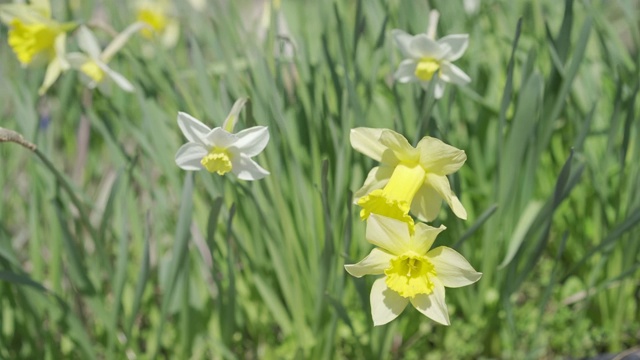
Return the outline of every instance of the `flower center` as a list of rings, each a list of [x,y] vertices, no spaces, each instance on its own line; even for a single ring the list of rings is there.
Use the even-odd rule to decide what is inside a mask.
[[[223,175],[228,172],[232,169],[232,165],[230,155],[226,149],[214,148],[201,160],[201,164],[211,173],[215,172],[219,175]]]
[[[415,76],[419,79],[423,81],[430,81],[435,73],[439,70],[440,67],[439,62],[434,59],[430,58],[423,58],[417,64],[415,72]]]
[[[18,59],[22,64],[27,65],[31,63],[36,55],[43,52],[50,58],[54,56],[55,52],[54,45],[56,36],[63,31],[58,27],[43,23],[26,24],[16,18],[11,21],[11,28],[9,31],[8,42]]]
[[[146,7],[138,10],[137,17],[138,21],[144,22],[149,25],[152,29],[147,28],[143,28],[141,31],[142,35],[147,38],[152,38],[155,30],[155,32],[161,32],[167,25],[168,20],[164,14],[160,11],[156,9]]]
[[[414,232],[414,220],[408,215],[413,198],[417,192],[424,183],[426,176],[425,170],[419,165],[408,165],[400,163],[395,168],[389,181],[383,189],[377,189],[365,196],[359,199],[358,203],[362,208],[360,215],[362,220],[367,219],[371,213],[377,214],[406,222],[409,226],[410,233]]]
[[[95,61],[91,60],[85,62],[80,68],[81,71],[88,76],[94,81],[99,84],[103,79],[105,74],[103,70],[99,67]]]
[[[433,292],[434,285],[430,278],[437,275],[434,266],[426,257],[418,255],[412,252],[409,252],[390,260],[390,267],[385,270],[387,277],[385,282],[389,288],[406,298],[412,298],[419,294],[429,294]]]

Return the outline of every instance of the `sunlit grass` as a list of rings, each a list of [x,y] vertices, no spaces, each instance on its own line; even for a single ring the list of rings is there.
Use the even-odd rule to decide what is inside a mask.
[[[619,352],[636,346],[639,337],[640,189],[638,98],[640,79],[638,12],[630,2],[482,1],[477,13],[466,13],[460,1],[407,2],[399,1],[307,2],[282,1],[280,8],[246,2],[213,3],[200,12],[177,0],[174,14],[181,27],[176,47],[164,47],[161,40],[135,36],[109,64],[135,85],[133,94],[113,87],[109,94],[87,90],[74,72],[64,73],[44,96],[37,96],[45,68],[22,68],[6,42],[7,26],[0,27],[0,126],[20,133],[39,148],[37,153],[12,143],[0,143],[0,358],[469,358],[580,357]],[[445,245],[460,251],[483,276],[477,284],[446,292],[452,326],[440,326],[410,308],[388,325],[373,328],[368,294],[374,277],[353,279],[342,266],[362,259],[373,247],[365,241],[365,227],[351,198],[375,162],[351,149],[348,132],[355,127],[392,128],[414,144],[428,134],[467,152],[468,161],[449,181],[468,213],[467,221],[458,219],[445,204],[433,226],[448,226],[433,246]],[[213,127],[221,125],[235,100],[244,96],[251,100],[240,116],[239,127],[269,126],[270,144],[255,160],[272,173],[256,183],[205,172],[189,173],[177,168],[173,157],[184,140],[175,118],[183,110]],[[402,58],[389,35],[392,28],[413,34],[425,32],[430,9],[441,12],[437,36],[468,32],[471,46],[457,64],[473,79],[467,87],[449,85],[438,101],[415,84],[395,84],[393,74]],[[85,1],[54,3],[55,19],[88,23],[104,45],[136,18],[131,6]]]

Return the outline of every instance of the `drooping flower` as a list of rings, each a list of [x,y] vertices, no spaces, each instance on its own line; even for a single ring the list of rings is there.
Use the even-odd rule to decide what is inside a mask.
[[[372,213],[397,219],[408,223],[412,232],[414,222],[408,211],[424,221],[431,221],[437,216],[443,199],[449,204],[455,215],[462,219],[467,219],[466,210],[452,191],[446,175],[450,174],[458,170],[466,160],[465,152],[447,144],[438,139],[427,136],[421,139],[416,148],[412,147],[403,136],[391,130],[371,128],[356,128],[351,130],[350,139],[353,148],[377,161],[382,162],[380,166],[374,168],[370,171],[364,184],[355,194],[355,202],[362,207],[360,215],[364,221]]]
[[[446,36],[436,41],[426,34],[420,34],[413,36],[401,30],[396,29],[392,31],[392,35],[400,51],[406,59],[401,62],[394,76],[396,80],[402,83],[419,82],[422,87],[427,90],[431,81],[435,81],[434,88],[434,98],[441,98],[444,92],[445,83],[451,83],[459,85],[467,85],[471,80],[467,74],[459,68],[451,63],[460,58],[468,46],[468,34],[456,34]]]
[[[114,38],[110,44],[102,51],[99,44],[94,34],[86,26],[80,26],[77,33],[78,39],[78,44],[83,53],[76,52],[68,54],[68,59],[71,67],[80,71],[89,88],[94,88],[105,83],[106,78],[113,80],[119,87],[126,91],[130,92],[134,90],[133,85],[123,76],[110,68],[107,64],[111,59],[125,44],[131,35],[146,26],[144,23],[134,23],[128,27]],[[103,88],[103,91],[107,90]]]
[[[257,126],[245,129],[237,133],[231,133],[246,99],[239,99],[234,105],[222,126],[211,129],[198,120],[188,114],[182,112],[178,113],[178,125],[189,142],[185,144],[177,151],[175,162],[181,169],[195,171],[205,169],[210,172],[222,175],[232,171],[240,180],[257,180],[269,175],[269,172],[256,163],[252,158],[264,150],[269,140],[269,133],[266,126]]]
[[[75,23],[60,23],[52,19],[49,1],[37,1],[30,5],[22,4],[8,4],[0,6],[0,19],[9,25],[8,42],[11,48],[22,65],[26,67],[44,62],[48,63],[44,81],[38,92],[42,94],[55,82],[61,73],[70,67],[65,57],[66,33],[75,27]]]
[[[367,275],[386,275],[374,282],[370,296],[372,316],[374,325],[383,325],[395,319],[405,308],[410,303],[421,313],[439,323],[446,325],[450,324],[445,298],[445,287],[455,288],[469,285],[479,280],[482,274],[476,271],[461,254],[450,248],[442,246],[429,250],[437,236],[445,227],[436,228],[420,223],[416,224],[415,233],[411,234],[406,223],[393,219],[372,214],[368,221],[366,231],[366,240],[377,246],[363,260],[356,264],[345,265],[346,272],[358,278]]]

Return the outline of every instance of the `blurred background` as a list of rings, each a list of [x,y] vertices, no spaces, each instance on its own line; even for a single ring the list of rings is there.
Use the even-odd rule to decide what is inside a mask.
[[[115,86],[90,91],[74,71],[64,72],[44,96],[37,95],[46,66],[22,67],[7,43],[8,25],[0,27],[0,127],[17,131],[39,148],[36,153],[12,143],[0,143],[0,359],[62,358],[291,359],[591,358],[640,352],[640,131],[638,94],[640,83],[640,3],[636,1],[381,0],[317,1],[70,1],[52,1],[52,18],[89,25],[103,47],[139,16],[141,7],[161,12],[165,24],[150,34],[136,33],[108,64],[135,85],[131,94]],[[410,308],[389,325],[373,328],[368,294],[374,277],[352,278],[342,266],[362,259],[370,250],[352,196],[375,163],[349,146],[349,129],[362,126],[394,129],[414,144],[428,134],[466,151],[468,162],[449,179],[470,216],[463,222],[444,205],[434,225],[448,226],[435,243],[458,249],[484,277],[473,286],[446,290],[451,326],[440,326]],[[177,111],[187,112],[211,127],[220,126],[237,97],[251,98],[235,129],[258,125],[269,126],[271,142],[256,160],[272,174],[256,183],[205,172],[188,173],[175,166],[174,155],[185,140],[176,123]],[[431,9],[440,13],[436,36],[469,33],[469,49],[455,64],[473,79],[467,87],[449,85],[439,101],[416,84],[397,84],[392,77],[402,58],[389,33],[394,28],[413,34],[426,33]],[[68,33],[67,52],[79,49],[73,32]]]

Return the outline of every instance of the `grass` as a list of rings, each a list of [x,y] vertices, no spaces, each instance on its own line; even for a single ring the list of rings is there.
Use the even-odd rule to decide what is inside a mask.
[[[215,3],[198,12],[187,3],[175,2],[180,31],[178,43],[171,49],[136,35],[110,64],[137,86],[132,95],[113,88],[109,95],[86,90],[73,72],[64,74],[44,97],[36,94],[44,73],[39,67],[22,69],[4,39],[0,45],[0,97],[4,100],[0,120],[3,128],[15,130],[39,147],[36,153],[12,143],[2,143],[0,182],[0,358],[479,358],[551,358],[584,357],[633,349],[639,337],[640,191],[638,96],[640,81],[638,12],[630,2],[482,1],[478,13],[465,13],[461,3],[447,1],[407,2],[396,1],[306,2],[284,1],[260,22],[250,19],[251,6],[243,2]],[[467,221],[456,219],[445,205],[435,223],[448,226],[436,243],[457,248],[484,277],[475,285],[446,292],[452,326],[440,326],[410,309],[387,326],[372,327],[369,299],[372,278],[354,279],[342,268],[370,252],[352,195],[375,163],[350,148],[349,130],[358,126],[392,128],[414,143],[427,134],[467,151],[467,164],[449,180],[470,215]],[[246,183],[231,176],[183,172],[174,163],[175,153],[184,140],[175,120],[179,110],[219,127],[237,97],[250,98],[237,128],[268,124],[272,140],[257,161],[272,173],[264,180]],[[394,27],[412,33],[426,32],[429,9],[441,12],[438,34],[470,33],[470,47],[457,64],[473,78],[467,87],[448,86],[443,98],[437,100],[414,84],[396,84],[391,77],[401,59],[388,33]],[[55,5],[55,18],[88,22],[100,12],[111,28],[121,30],[135,20],[127,7],[88,1],[75,8],[70,1]],[[95,30],[106,44],[110,34]],[[143,55],[152,42],[153,56]]]

